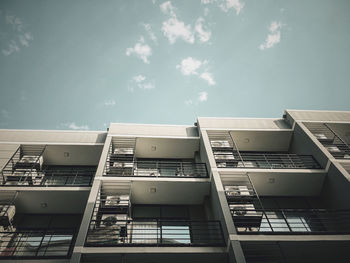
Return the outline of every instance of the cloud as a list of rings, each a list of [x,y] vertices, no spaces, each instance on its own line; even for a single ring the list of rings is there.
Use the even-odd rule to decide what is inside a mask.
[[[8,46],[3,48],[2,49],[1,51],[4,56],[8,56],[16,52],[20,52],[21,46],[25,47],[29,47],[30,41],[32,41],[33,37],[31,33],[29,32],[25,32],[25,28],[24,24],[20,18],[13,15],[5,14],[4,16],[4,20],[2,20],[6,23],[4,25],[0,25],[0,27],[3,26],[8,25],[12,31],[13,38],[8,40],[6,45]]]
[[[260,50],[265,50],[263,49],[271,48],[275,45],[280,42],[281,36],[281,34],[280,29],[282,28],[282,24],[279,22],[273,21],[275,22],[272,22],[269,28],[270,34],[269,33],[264,43],[262,43],[259,47]]]
[[[89,130],[89,129],[88,125],[80,125],[80,126],[78,125],[74,122],[69,122],[71,123],[66,123],[62,125],[69,128],[69,129],[76,130]]]
[[[175,9],[172,5],[170,1],[169,1],[162,3],[160,6],[160,8],[162,12],[163,13],[168,15],[175,16]]]
[[[105,106],[110,107],[114,107],[112,106],[116,105],[116,101],[113,99],[108,99],[110,100],[105,100],[104,103]]]
[[[212,86],[216,84],[211,73],[207,72],[205,72],[201,74],[200,77],[202,79],[207,81],[208,85]]]
[[[201,91],[198,95],[200,96],[198,96],[198,100],[199,102],[203,102],[208,100],[208,93],[204,91],[202,93]]]
[[[203,25],[204,19],[201,17],[197,19],[195,26],[195,30],[198,35],[200,41],[203,42],[207,42],[211,37],[211,31],[205,30],[203,27]]]
[[[137,42],[133,48],[127,48],[126,53],[127,56],[129,56],[133,54],[137,57],[141,59],[143,62],[148,64],[150,63],[148,59],[148,57],[152,55],[152,50],[150,46],[144,43],[145,42],[143,37],[141,37],[138,43]]]
[[[206,69],[202,70],[201,69],[202,73],[199,73],[199,69],[200,69],[209,63],[208,62],[207,60],[202,61],[196,59],[192,57],[187,57],[181,61],[181,64],[177,65],[176,68],[180,70],[182,74],[186,76],[193,75],[199,75],[199,79],[200,78],[204,80],[211,86],[216,85],[216,83],[213,76],[208,70],[208,68],[204,68]]]
[[[185,104],[188,105],[192,105],[193,104],[193,100],[189,99],[187,100],[185,100]]]
[[[155,84],[153,80],[151,81],[146,81],[146,77],[142,75],[137,75],[132,78],[132,81],[131,81],[133,85],[132,84],[129,88],[130,91],[134,91],[134,85],[136,85],[139,89],[148,90],[153,89],[155,88]]]
[[[182,74],[185,75],[194,75],[198,74],[197,69],[199,69],[203,63],[207,63],[190,57],[187,58],[182,60],[181,64],[176,66],[177,69],[180,69]]]
[[[244,5],[244,3],[241,3],[240,0],[227,0],[225,1],[219,5],[222,11],[227,12],[232,8],[236,10],[236,14],[239,15],[240,11],[243,9]]]
[[[12,25],[13,29],[19,32],[23,32],[22,31],[24,28],[23,23],[20,18],[13,15],[7,15],[9,14],[5,15],[5,23],[8,24]]]
[[[237,15],[239,15],[239,14],[244,7],[244,3],[239,0],[201,0],[201,3],[204,4],[210,4],[217,3],[218,6],[222,11],[227,12],[231,9],[233,9],[235,10]]]
[[[11,40],[8,45],[8,48],[6,49],[2,49],[2,52],[4,56],[8,56],[15,52],[19,52],[20,50],[20,49],[16,41],[12,40]]]
[[[191,26],[189,25],[185,25],[184,22],[179,20],[175,17],[171,17],[166,21],[163,22],[162,29],[163,33],[168,39],[171,44],[175,43],[178,38],[182,39],[186,42],[193,44],[195,41],[194,34],[192,33]]]
[[[155,43],[157,44],[157,38],[153,32],[151,27],[150,24],[142,24],[148,34],[149,38]]]
[[[134,76],[133,79],[136,83],[140,83],[146,79],[146,77],[142,75],[136,75],[138,76]]]

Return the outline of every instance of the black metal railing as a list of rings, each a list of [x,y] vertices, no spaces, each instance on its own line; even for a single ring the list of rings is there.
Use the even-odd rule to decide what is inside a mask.
[[[32,230],[10,231],[4,231],[0,232],[0,259],[4,259],[27,258],[31,259],[36,258],[70,258],[75,238],[75,234],[73,230],[67,230],[61,229],[59,230]]]
[[[244,168],[267,169],[319,169],[321,168],[317,161],[313,157],[312,155],[301,155],[286,153],[273,153],[251,152],[240,152],[240,153],[229,151],[221,151],[214,151],[214,156],[216,161],[217,167],[222,168]]]
[[[99,247],[130,246],[224,246],[225,242],[223,236],[221,225],[219,221],[202,221],[174,220],[158,220],[154,219],[144,220],[113,220],[109,217],[104,220],[98,221],[91,221],[86,241],[85,246]]]
[[[242,206],[236,205],[231,211],[237,232],[244,234],[255,234],[259,233],[266,234],[328,234],[350,234],[350,210],[336,210],[314,209],[280,209],[276,210],[266,209],[245,209],[243,204]]]
[[[42,171],[34,169],[16,169],[15,171],[3,169],[1,175],[0,182],[2,186],[47,186],[51,187],[56,186],[91,186],[94,178],[95,170],[84,170],[80,169],[74,170],[42,170]]]
[[[350,147],[348,143],[330,127],[330,125],[326,123],[304,123],[305,125],[316,138],[328,151],[334,158],[339,159],[350,159]]]
[[[127,162],[118,160],[117,162],[112,160],[110,165],[108,169],[106,169],[105,174],[107,176],[126,176],[149,177],[176,177],[199,178],[207,178],[208,176],[207,168],[205,163],[181,162],[151,161],[143,161]]]

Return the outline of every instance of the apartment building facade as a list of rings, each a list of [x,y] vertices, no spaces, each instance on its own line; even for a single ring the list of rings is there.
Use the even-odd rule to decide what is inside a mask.
[[[350,241],[350,112],[286,110],[280,119],[198,118],[194,126],[130,124],[112,123],[107,131],[0,130],[0,261],[25,262],[203,262],[348,262]]]

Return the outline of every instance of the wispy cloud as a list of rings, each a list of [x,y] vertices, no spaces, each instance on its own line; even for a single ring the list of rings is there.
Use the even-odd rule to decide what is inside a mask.
[[[179,38],[186,42],[192,44],[196,42],[196,36],[201,43],[206,42],[210,39],[211,35],[211,31],[204,26],[204,19],[201,17],[197,19],[193,27],[189,24],[186,25],[185,22],[180,20],[175,13],[176,9],[171,3],[172,2],[168,1],[160,4],[160,9],[162,13],[169,16],[167,20],[163,22],[162,27],[162,31],[165,37],[167,37],[170,43],[170,44],[174,44]]]
[[[235,10],[237,15],[239,15],[239,14],[244,7],[245,4],[239,0],[201,0],[201,3],[204,4],[211,4],[216,3],[221,10],[225,12],[227,12],[233,9]]]
[[[31,33],[25,31],[25,27],[23,22],[20,18],[13,15],[5,14],[4,16],[4,20],[3,20],[5,24],[0,26],[8,26],[13,32],[14,37],[13,38],[8,40],[7,44],[5,44],[5,46],[1,51],[4,56],[8,56],[12,54],[21,50],[21,47],[29,47],[30,42],[34,39]],[[2,14],[4,12],[0,10]]]
[[[212,74],[208,72],[205,72],[201,74],[200,77],[202,79],[206,81],[207,81],[208,85],[212,86],[216,84],[216,83],[213,78]]]
[[[271,48],[281,41],[281,34],[280,30],[282,27],[282,26],[281,22],[277,22],[275,21],[273,22],[272,22],[269,28],[269,33],[264,43],[262,43],[259,47],[260,50]]]
[[[175,17],[172,17],[168,19],[169,20],[163,22],[162,29],[163,33],[168,39],[171,44],[175,43],[178,38],[182,39],[186,42],[193,44],[195,40],[194,35],[192,32],[191,26],[189,25],[185,25],[185,23],[184,22],[179,20]]]
[[[176,66],[177,70],[178,68],[184,76],[195,75],[199,75],[199,78],[204,80],[211,86],[215,85],[216,83],[212,74],[211,74],[206,66],[209,62],[206,60],[202,61],[194,58],[192,57],[188,57],[184,59],[183,59],[180,64]],[[203,72],[199,74],[199,70]],[[204,70],[201,68],[205,68]]]
[[[107,107],[112,107],[116,105],[116,101],[113,99],[108,99],[104,101],[104,105]]]
[[[65,123],[61,125],[63,126],[73,130],[89,130],[89,129],[88,125],[78,125],[74,122],[68,122],[70,123]]]
[[[145,63],[149,64],[150,62],[148,58],[152,55],[152,50],[150,46],[146,44],[144,39],[145,38],[141,37],[138,43],[137,42],[133,48],[127,48],[126,53],[127,57],[128,56],[134,55],[139,58]]]
[[[202,91],[204,92],[201,92],[197,95],[200,95],[198,97],[198,101],[203,102],[208,100],[208,93],[206,91]]]
[[[175,9],[172,5],[170,1],[166,1],[168,2],[165,2],[161,4],[160,3],[160,8],[162,12],[163,13],[168,15],[175,16]]]
[[[149,37],[156,45],[158,42],[157,38],[152,30],[151,26],[150,24],[146,24],[144,23],[142,24],[148,34]]]
[[[244,3],[240,2],[240,0],[227,0],[225,1],[219,5],[222,11],[227,12],[232,8],[235,9],[237,15],[239,15],[239,14],[243,8],[244,7]]]
[[[182,60],[180,64],[175,67],[180,70],[183,75],[194,75],[198,74],[197,70],[200,68],[203,63],[206,63],[191,57],[189,57],[187,58]]]
[[[199,104],[200,103],[206,102],[208,99],[208,93],[205,91],[203,91],[198,93],[196,98],[194,99],[188,99],[184,101],[185,104],[189,106],[191,105],[195,105],[195,106]]]
[[[140,74],[141,75],[137,75],[132,78],[131,85],[130,84],[129,89],[130,91],[134,91],[135,84],[139,89],[146,90],[154,89],[155,85],[154,80],[147,80],[145,76]]]
[[[189,100],[185,100],[185,104],[188,105],[192,105],[193,104],[193,100],[191,99],[187,99]]]
[[[201,17],[197,19],[195,26],[195,30],[198,36],[200,41],[203,42],[207,42],[211,37],[211,31],[208,31],[210,30],[204,28],[203,23],[204,23],[204,19]]]

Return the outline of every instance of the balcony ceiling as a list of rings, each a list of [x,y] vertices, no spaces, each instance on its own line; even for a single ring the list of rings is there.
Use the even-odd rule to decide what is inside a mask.
[[[292,136],[292,130],[266,131],[257,131],[251,130],[249,131],[231,131],[230,133],[237,146],[240,151],[288,151],[290,144]]]
[[[210,182],[188,182],[170,181],[166,182],[162,181],[135,181],[132,183],[131,198],[131,202],[134,204],[185,204],[187,205],[202,204],[205,196],[209,195],[210,187]],[[155,193],[150,189],[156,189]]]
[[[90,146],[84,145],[47,145],[45,151],[43,155],[45,165],[98,165],[103,146],[101,145]]]
[[[199,150],[199,138],[188,138],[184,139],[174,138],[137,138],[136,143],[136,157],[141,158],[194,158],[194,153]]]

